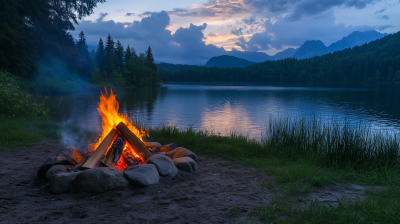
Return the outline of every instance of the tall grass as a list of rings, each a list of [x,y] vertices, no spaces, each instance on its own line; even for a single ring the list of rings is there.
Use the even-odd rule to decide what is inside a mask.
[[[267,159],[271,162],[271,158],[277,159],[273,162],[288,161],[293,165],[298,161],[302,160],[301,164],[311,164],[315,167],[323,167],[335,170],[350,170],[364,172],[383,171],[389,169],[400,170],[400,141],[398,132],[384,129],[373,128],[367,123],[362,121],[336,120],[332,118],[327,120],[317,116],[311,117],[303,117],[288,116],[271,119],[265,135],[260,142],[245,136],[232,132],[226,136],[221,136],[210,130],[194,130],[190,127],[181,129],[172,125],[161,125],[157,127],[148,128],[151,141],[159,141],[163,143],[174,142],[181,146],[187,147],[203,155],[220,156],[247,164],[263,163],[263,166],[270,166],[262,161]],[[201,144],[196,140],[200,138],[206,139]]]
[[[398,132],[375,128],[363,121],[351,121],[347,120],[339,121],[332,119],[328,121],[320,117],[315,116],[311,118],[303,117],[292,117],[288,116],[270,120],[270,124],[263,142],[265,149],[276,156],[309,158],[315,160],[323,166],[334,167],[348,167],[354,169],[360,169],[367,170],[386,167],[391,167],[398,166],[400,159],[400,140],[398,137]]]

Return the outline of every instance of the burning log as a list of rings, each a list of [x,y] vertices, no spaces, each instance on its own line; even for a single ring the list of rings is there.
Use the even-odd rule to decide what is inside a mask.
[[[119,160],[121,159],[121,155],[123,154],[125,144],[125,140],[120,136],[118,136],[114,142],[111,147],[107,152],[107,153],[100,161],[105,165],[109,167],[114,168],[118,165]]]
[[[97,148],[90,158],[83,164],[81,168],[84,169],[89,169],[93,168],[98,167],[100,161],[107,151],[108,147],[111,145],[118,134],[118,131],[114,129],[112,129]]]
[[[126,125],[122,122],[120,122],[116,127],[117,129],[120,133],[125,139],[137,152],[141,153],[145,160],[149,159],[152,155],[152,154],[147,148],[141,140],[132,133]]]

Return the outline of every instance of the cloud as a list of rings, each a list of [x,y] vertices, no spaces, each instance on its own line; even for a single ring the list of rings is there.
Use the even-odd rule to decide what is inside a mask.
[[[215,33],[211,32],[206,35],[209,37],[217,37],[217,35]]]
[[[289,13],[286,19],[294,20],[298,20],[305,16],[314,16],[327,11],[335,7],[340,7],[338,6],[349,8],[363,9],[369,4],[373,4],[382,0],[322,0],[324,1],[318,0],[271,0],[267,1],[263,0],[244,0],[244,4],[252,6],[259,13],[263,13],[268,12],[277,15],[284,13]]]
[[[212,44],[206,45],[203,39],[205,39],[204,31],[208,25],[205,23],[199,25],[190,24],[187,28],[181,27],[173,34],[167,28],[170,23],[170,18],[167,12],[161,11],[162,12],[153,13],[149,16],[141,19],[141,21],[134,21],[130,23],[121,23],[111,20],[103,21],[104,17],[100,18],[95,21],[89,21],[83,20],[76,26],[76,30],[81,30],[85,33],[89,45],[93,46],[97,45],[100,37],[104,39],[109,33],[115,41],[119,39],[125,47],[129,44],[130,46],[135,48],[137,52],[144,52],[148,46],[152,47],[155,60],[172,63],[203,64],[212,57],[225,54],[225,50]],[[72,33],[76,38],[79,32],[73,30]]]
[[[118,9],[115,11],[120,12],[126,11],[123,9]]]
[[[377,17],[382,20],[390,20],[390,17],[387,15],[384,15]]]
[[[136,14],[134,13],[128,13],[130,12],[126,13],[125,17],[126,16],[134,16]]]
[[[237,29],[236,26],[232,31],[231,29],[231,34],[238,36],[239,36],[243,35],[242,28]]]
[[[249,40],[247,41],[243,38],[237,40],[236,45],[242,47],[242,49],[250,51],[257,51],[268,50],[274,48],[279,50],[284,48],[284,46],[300,46],[307,40],[321,40],[327,45],[328,45],[348,35],[354,31],[361,31],[372,30],[378,27],[370,26],[345,26],[345,24],[339,23],[335,23],[335,18],[332,12],[331,12],[315,17],[306,17],[301,20],[293,21],[280,17],[273,24],[269,19],[263,23],[264,32],[253,34]]]
[[[99,15],[100,15],[98,19],[96,19],[96,22],[100,22],[104,20],[104,18],[109,14],[107,12],[105,13],[100,12]]]
[[[375,15],[383,12],[386,11],[386,7],[384,7],[384,8],[380,10],[375,12]]]
[[[253,17],[241,19],[243,20],[241,21],[248,25],[258,24],[258,22],[256,22],[255,16],[251,16]]]

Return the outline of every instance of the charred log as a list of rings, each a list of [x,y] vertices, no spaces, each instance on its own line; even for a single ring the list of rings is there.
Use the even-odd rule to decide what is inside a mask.
[[[105,156],[100,160],[103,164],[109,167],[114,168],[117,166],[123,152],[125,144],[125,141],[123,137],[119,136],[118,136],[113,143],[111,147],[107,152]]]
[[[94,168],[99,166],[99,163],[100,161],[107,151],[107,150],[114,141],[114,140],[118,134],[118,131],[114,129],[112,129],[97,148],[90,158],[82,165],[81,169],[89,169]]]
[[[120,122],[116,127],[117,129],[120,133],[126,140],[137,152],[141,153],[145,160],[149,159],[153,154],[149,151],[142,141],[132,133],[126,125],[122,122]]]

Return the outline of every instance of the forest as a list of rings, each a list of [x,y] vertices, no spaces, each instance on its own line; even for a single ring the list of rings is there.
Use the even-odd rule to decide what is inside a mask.
[[[74,30],[74,24],[78,24],[78,20],[93,13],[93,9],[100,3],[106,0],[39,0],[35,1],[27,0],[0,0],[0,13],[3,17],[0,21],[0,70],[7,71],[8,76],[12,75],[24,81],[21,87],[47,94],[68,92],[106,85],[111,87],[120,86],[156,86],[159,82],[155,63],[150,46],[146,52],[137,54],[134,49],[128,46],[124,48],[118,40],[114,41],[110,34],[104,41],[100,39],[97,49],[89,52],[84,33],[80,33],[77,40],[69,32]]]
[[[338,51],[321,56],[317,56],[309,59],[299,60],[291,58],[275,61],[267,61],[243,68],[217,68],[219,67],[171,70],[166,70],[165,75],[169,81],[211,82],[312,82],[334,82],[343,83],[352,82],[361,83],[400,82],[400,31],[364,45]]]

